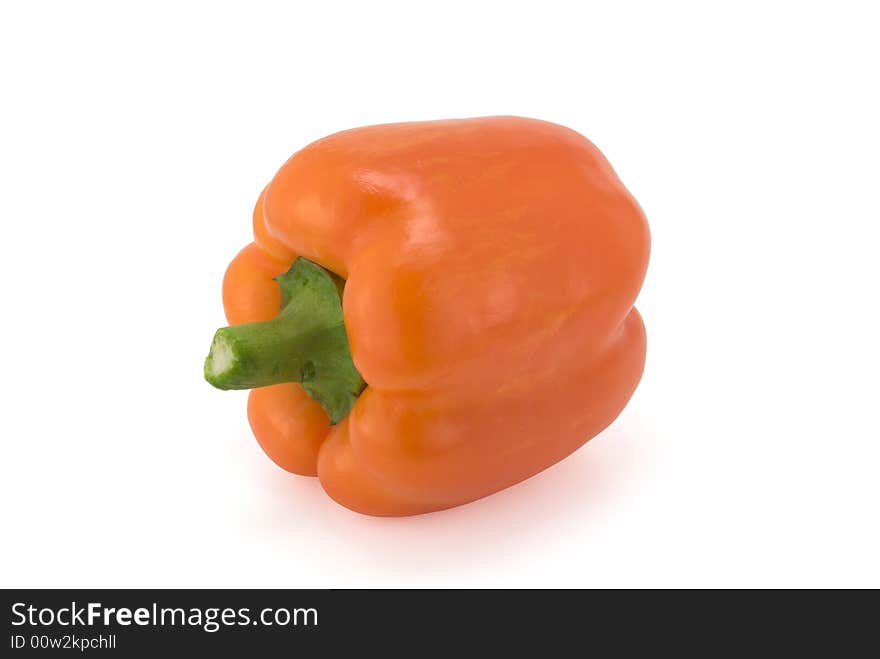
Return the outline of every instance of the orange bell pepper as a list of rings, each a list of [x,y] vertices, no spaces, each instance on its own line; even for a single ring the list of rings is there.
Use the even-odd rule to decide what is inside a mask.
[[[230,327],[218,331],[205,367],[206,378],[220,388],[251,388],[247,411],[254,434],[267,455],[288,472],[318,476],[329,496],[361,514],[396,516],[439,510],[472,501],[523,480],[561,460],[609,425],[625,406],[640,380],[645,360],[645,329],[633,305],[647,268],[650,238],[645,216],[597,148],[576,132],[552,123],[516,117],[485,118],[380,125],[344,131],[319,140],[291,156],[260,196],[253,217],[254,239],[231,263],[223,281],[223,300]]]

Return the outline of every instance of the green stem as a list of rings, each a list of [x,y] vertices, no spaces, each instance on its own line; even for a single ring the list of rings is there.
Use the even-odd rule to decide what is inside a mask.
[[[278,316],[272,320],[220,328],[215,334],[209,354],[205,361],[204,374],[207,381],[219,389],[247,389],[288,382],[298,382],[327,412],[333,425],[347,415],[365,385],[352,360],[342,312],[341,293],[344,282],[333,274],[312,262],[300,257],[294,261],[289,271],[276,278],[282,292],[282,307]]]

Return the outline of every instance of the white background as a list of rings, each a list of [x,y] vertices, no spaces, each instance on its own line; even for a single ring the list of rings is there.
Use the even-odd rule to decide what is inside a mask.
[[[628,3],[482,2],[385,3],[175,3],[5,2],[0,13],[0,283],[2,287],[0,457],[0,586],[248,586],[263,587],[428,586],[880,586],[878,379],[878,240],[880,161],[877,18],[869,3]],[[246,425],[245,392],[216,392],[201,379],[202,362],[215,328],[223,324],[219,283],[228,260],[249,240],[251,210],[261,188],[294,150],[328,133],[367,123],[515,113],[556,121],[586,134],[603,150],[645,210],[653,229],[653,259],[639,303],[648,327],[649,355],[643,384],[616,424],[567,460],[519,486],[460,509],[415,518],[377,519],[356,515],[328,500],[315,480],[286,475],[263,456]]]

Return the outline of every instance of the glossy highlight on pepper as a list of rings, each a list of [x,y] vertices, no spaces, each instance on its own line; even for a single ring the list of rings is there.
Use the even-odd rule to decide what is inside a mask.
[[[597,148],[580,134],[552,123],[514,116],[379,125],[349,130],[318,140],[291,156],[260,195],[253,216],[254,239],[231,262],[223,281],[223,302],[230,327],[219,330],[206,363],[206,379],[223,388],[251,388],[247,413],[255,436],[267,455],[288,472],[317,476],[327,493],[341,504],[364,514],[394,516],[424,513],[463,504],[512,485],[558,462],[608,426],[624,408],[641,378],[646,352],[645,326],[633,305],[646,271],[651,241],[645,216]]]

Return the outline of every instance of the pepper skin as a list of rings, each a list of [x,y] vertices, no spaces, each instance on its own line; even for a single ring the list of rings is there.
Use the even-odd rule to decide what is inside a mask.
[[[347,416],[331,427],[326,413],[298,384],[286,383],[252,389],[248,405],[249,422],[262,448],[282,469],[317,477],[329,495],[344,506],[369,515],[400,516],[439,510],[469,502],[517,483],[563,459],[611,423],[629,400],[643,372],[646,344],[644,325],[633,305],[647,269],[650,238],[644,214],[596,147],[576,132],[551,123],[515,116],[370,126],[337,133],[307,146],[288,160],[260,196],[253,217],[254,241],[235,257],[224,276],[223,301],[230,325],[273,319],[279,313],[280,293],[273,278],[285,272],[300,255],[346,279],[341,305],[353,363],[367,384]]]

